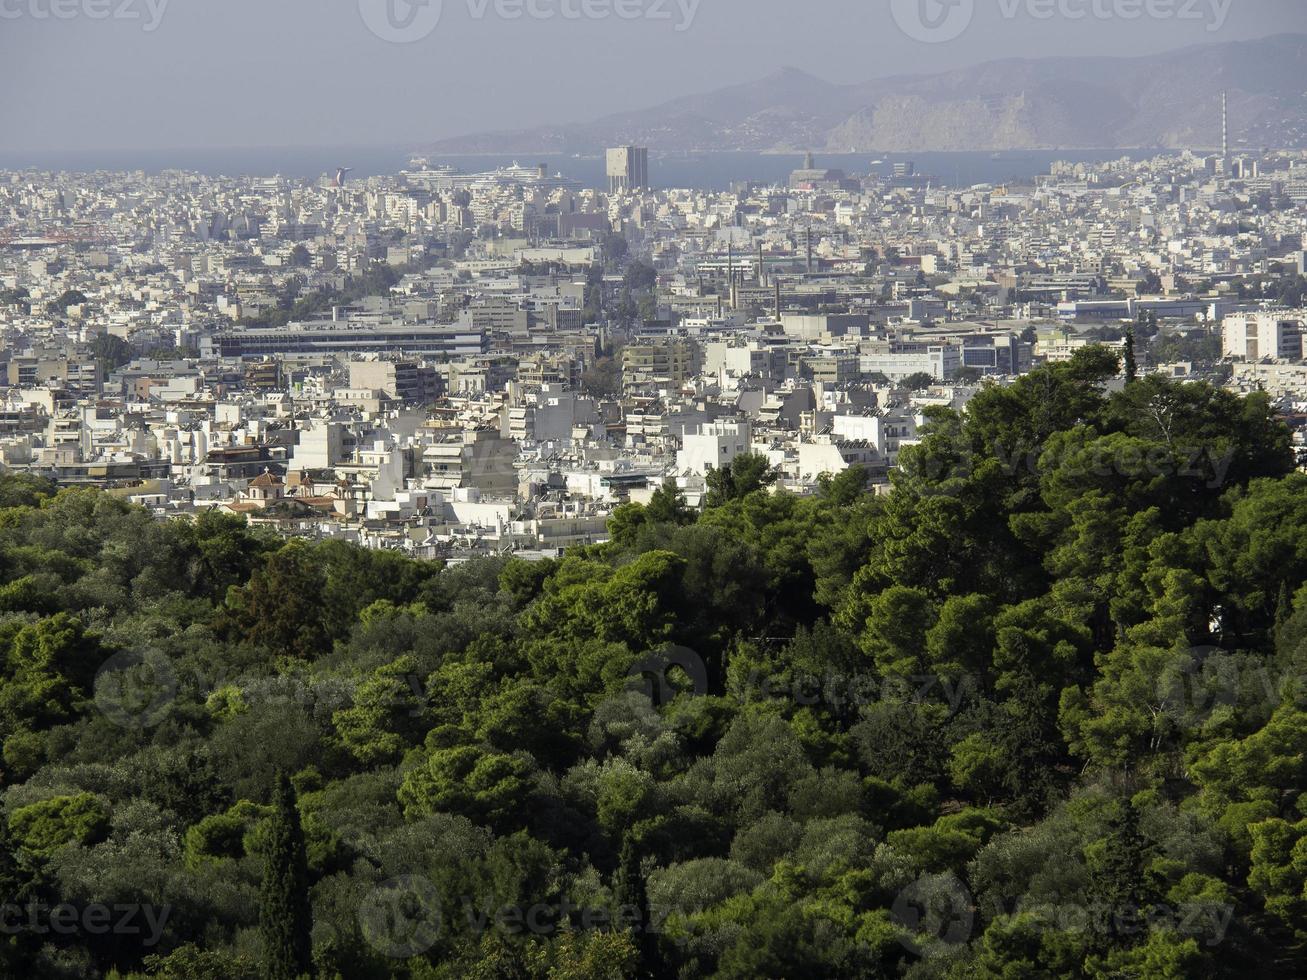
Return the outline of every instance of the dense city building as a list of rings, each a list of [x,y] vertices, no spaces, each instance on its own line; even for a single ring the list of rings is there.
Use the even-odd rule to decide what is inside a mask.
[[[1307,208],[1282,194],[1307,168],[1304,154],[1280,150],[1214,174],[1205,157],[1181,152],[1095,163],[1057,163],[1028,181],[954,186],[922,180],[908,161],[860,174],[819,167],[811,155],[783,186],[753,182],[730,190],[649,190],[647,150],[628,146],[607,154],[608,189],[595,191],[547,168],[514,166],[474,174],[420,160],[396,175],[322,181],[102,173],[90,178],[35,172],[0,174],[0,315],[7,396],[0,428],[0,458],[7,467],[119,491],[166,517],[217,508],[249,515],[289,536],[338,538],[424,556],[548,550],[563,522],[586,539],[602,539],[604,517],[673,480],[692,503],[705,495],[707,470],[744,451],[765,455],[791,492],[814,493],[822,475],[861,466],[879,493],[932,405],[962,407],[985,384],[1007,385],[1041,364],[1065,362],[1090,345],[1133,350],[1139,370],[1273,392],[1287,420],[1307,414],[1302,278]]]

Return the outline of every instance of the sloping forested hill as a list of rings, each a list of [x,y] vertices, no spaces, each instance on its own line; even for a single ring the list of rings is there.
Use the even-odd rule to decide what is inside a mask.
[[[941,411],[884,498],[866,495],[856,472],[828,482],[813,500],[769,493],[766,465],[748,457],[714,478],[708,509],[696,519],[670,488],[613,518],[613,543],[542,565],[488,560],[446,569],[336,544],[280,544],[218,515],[164,525],[102,493],[53,490],[20,476],[0,479],[0,801],[0,976],[274,978],[936,977],[940,978],[1298,976],[1307,950],[1307,477],[1295,473],[1288,435],[1263,400],[1147,378],[1108,398],[1100,383],[1118,369],[1110,354],[1092,351],[976,397],[965,418]]]

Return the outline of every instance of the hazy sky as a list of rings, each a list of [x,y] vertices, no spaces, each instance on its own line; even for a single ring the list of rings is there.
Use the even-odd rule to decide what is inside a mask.
[[[405,0],[0,0],[0,150],[410,144],[469,132],[580,120],[763,76],[790,65],[838,82],[952,67],[1001,57],[1067,54],[1142,54],[1198,43],[1251,38],[1287,31],[1307,32],[1307,1],[1294,0],[425,0],[428,6],[410,7]],[[971,3],[975,14],[959,37],[942,41],[925,26],[937,22],[945,34],[964,23]],[[393,31],[422,40],[401,44],[378,37]],[[940,42],[925,43],[905,35],[901,23]]]

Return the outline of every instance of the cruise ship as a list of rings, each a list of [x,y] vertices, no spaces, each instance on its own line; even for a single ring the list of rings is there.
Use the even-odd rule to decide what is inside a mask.
[[[550,174],[547,165],[524,166],[515,161],[511,165],[480,173],[466,173],[450,165],[431,166],[426,160],[416,160],[412,163],[421,164],[420,168],[401,171],[401,176],[411,185],[433,191],[446,191],[494,186],[513,185],[542,190],[568,189],[579,190],[584,186],[581,182],[558,173]]]

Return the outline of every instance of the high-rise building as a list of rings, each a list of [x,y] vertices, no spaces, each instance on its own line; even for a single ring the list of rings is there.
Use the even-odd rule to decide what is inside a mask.
[[[648,149],[640,147],[629,146],[618,148],[610,148],[607,152],[608,193],[619,193],[649,187],[648,165]]]

